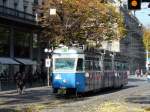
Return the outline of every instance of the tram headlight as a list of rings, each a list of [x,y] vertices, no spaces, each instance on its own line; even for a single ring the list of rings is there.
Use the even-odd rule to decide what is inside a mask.
[[[89,73],[87,73],[86,72],[85,77],[89,77]]]

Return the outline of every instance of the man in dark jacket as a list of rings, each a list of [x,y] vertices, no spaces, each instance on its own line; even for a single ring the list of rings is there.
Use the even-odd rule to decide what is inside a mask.
[[[16,73],[15,81],[17,86],[17,90],[19,93],[20,94],[24,93],[23,92],[23,89],[25,85],[25,75],[26,74],[19,72]]]

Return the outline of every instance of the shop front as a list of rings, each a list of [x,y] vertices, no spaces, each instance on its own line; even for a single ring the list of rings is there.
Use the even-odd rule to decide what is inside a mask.
[[[27,77],[27,82],[29,82],[28,78],[30,77],[31,79],[31,75],[35,74],[37,67],[37,60],[34,60],[33,62],[33,53],[34,55],[32,48],[33,50],[33,36],[34,32],[33,31],[26,28],[22,28],[10,25],[4,25],[0,24],[0,91],[7,90],[11,90],[16,88],[15,82],[14,81],[14,77],[16,73],[20,71],[24,71],[26,73]]]

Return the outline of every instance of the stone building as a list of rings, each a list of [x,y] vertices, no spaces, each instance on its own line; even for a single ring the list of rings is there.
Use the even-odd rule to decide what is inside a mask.
[[[122,13],[123,11],[126,26],[127,30],[127,36],[123,39],[120,41],[121,54],[122,53],[125,55],[129,56],[129,67],[132,74],[134,74],[136,69],[141,69],[145,71],[145,51],[143,41],[143,29],[142,25],[134,15],[132,12],[127,10],[127,5],[124,4],[121,8]]]
[[[124,17],[124,21],[126,26],[127,31],[127,35],[123,39],[119,41],[113,40],[112,43],[107,42],[103,42],[102,44],[105,49],[117,52],[119,52],[123,55],[128,57],[129,69],[131,74],[135,74],[135,70],[138,69],[143,69],[141,70],[145,71],[145,51],[143,41],[143,30],[142,25],[134,15],[134,13],[128,10],[127,6],[127,2],[126,0],[122,0],[122,2],[118,2],[118,0],[111,0],[110,2],[114,4],[122,13]]]
[[[35,19],[35,15],[36,11],[34,7],[41,3],[41,1],[39,0],[0,0],[0,82],[3,88],[0,87],[0,89],[5,89],[6,87],[4,86],[9,86],[10,89],[13,81],[13,77],[15,73],[22,69],[23,70],[27,72],[30,68],[35,68],[33,67],[37,64],[36,60],[38,59],[38,54],[37,49],[38,51],[37,40],[37,27]]]

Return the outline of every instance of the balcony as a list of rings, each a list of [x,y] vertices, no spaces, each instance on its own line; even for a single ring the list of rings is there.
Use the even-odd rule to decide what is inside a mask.
[[[0,5],[0,17],[3,18],[14,21],[19,22],[21,22],[29,24],[35,24],[35,16],[31,14],[27,13],[17,10],[10,8]]]

